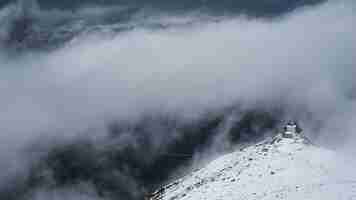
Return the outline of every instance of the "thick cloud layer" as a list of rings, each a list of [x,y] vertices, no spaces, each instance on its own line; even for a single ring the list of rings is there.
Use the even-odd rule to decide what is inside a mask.
[[[144,26],[152,29],[163,28],[173,25],[172,23],[148,20],[154,16],[169,15],[175,14],[184,15],[192,13],[198,14],[205,18],[214,17],[216,21],[217,17],[244,15],[255,18],[275,18],[291,12],[298,8],[302,8],[306,6],[317,5],[326,0],[293,0],[283,1],[267,0],[261,1],[229,0],[217,1],[213,0],[203,1],[175,1],[177,0],[167,1],[156,0],[120,1],[105,0],[103,1],[94,0],[62,1],[19,0],[4,2],[5,7],[0,16],[0,22],[6,26],[10,26],[7,34],[0,33],[0,42],[5,42],[6,46],[24,49],[50,49],[60,47],[64,43],[83,33],[102,30],[103,26],[115,24],[117,25],[110,30],[114,32],[121,32]],[[186,23],[192,23],[192,21],[186,21]]]
[[[254,0],[250,1],[242,0],[207,0],[203,1],[191,0],[183,0],[179,1],[173,0],[105,0],[64,0],[60,1],[50,0],[36,0],[41,7],[49,9],[68,9],[75,10],[86,5],[94,5],[111,6],[116,5],[139,8],[147,7],[159,10],[167,10],[171,12],[184,12],[198,9],[211,12],[216,14],[227,13],[243,12],[250,15],[257,16],[273,16],[288,12],[296,8],[306,5],[313,5],[325,1],[323,0],[290,0],[282,1],[270,0],[258,1]],[[0,6],[5,5],[15,0],[0,0]],[[29,3],[29,0],[25,1]]]
[[[62,47],[48,52],[26,51],[17,54],[5,48],[0,49],[0,89],[1,93],[0,106],[0,169],[0,194],[8,199],[22,199],[24,195],[33,199],[47,199],[54,196],[59,199],[78,198],[86,199],[88,195],[94,198],[140,198],[142,193],[149,187],[160,182],[182,163],[161,155],[168,153],[176,156],[201,158],[208,154],[226,150],[236,140],[252,137],[257,133],[273,132],[280,120],[293,119],[298,120],[307,135],[320,144],[353,152],[354,133],[356,84],[352,77],[356,73],[354,53],[356,49],[355,28],[355,4],[351,1],[332,1],[325,4],[292,12],[282,18],[270,20],[242,17],[227,17],[217,20],[202,20],[195,15],[156,17],[159,22],[184,21],[195,21],[187,26],[170,26],[164,29],[150,29],[140,27],[108,37],[102,31],[79,35]],[[158,175],[157,166],[167,166],[167,172],[162,175]],[[67,185],[76,185],[69,190]],[[111,26],[104,27],[110,30]]]

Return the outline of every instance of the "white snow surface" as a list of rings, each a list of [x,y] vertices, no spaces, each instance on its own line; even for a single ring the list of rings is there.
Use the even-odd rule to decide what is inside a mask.
[[[280,200],[284,199],[289,200],[356,200],[356,163],[343,157],[333,151],[312,145],[307,139],[300,135],[295,136],[292,138],[285,138],[280,134],[275,137],[260,143],[223,156],[213,161],[205,167],[190,174],[170,184],[163,187],[152,195],[151,200]]]

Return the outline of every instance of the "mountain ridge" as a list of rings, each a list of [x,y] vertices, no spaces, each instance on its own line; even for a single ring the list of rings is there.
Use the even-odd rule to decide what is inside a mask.
[[[344,172],[350,172],[355,164],[341,158],[336,152],[316,146],[302,134],[297,133],[292,135],[281,133],[273,137],[265,140],[259,143],[222,156],[208,164],[207,166],[169,184],[154,192],[148,199],[153,200],[160,200],[217,199],[224,200],[243,199],[247,200],[284,199],[323,199],[327,200],[336,199],[356,199],[356,176],[351,173],[345,176]]]

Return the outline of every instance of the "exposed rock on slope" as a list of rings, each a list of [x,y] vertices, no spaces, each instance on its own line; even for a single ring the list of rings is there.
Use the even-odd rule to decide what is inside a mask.
[[[318,200],[344,200],[356,199],[356,175],[354,172],[356,164],[340,158],[335,152],[314,146],[304,136],[297,134],[287,138],[285,134],[280,134],[271,139],[250,147],[223,156],[207,165],[206,167],[178,180],[171,184],[163,187],[155,192],[150,198],[153,200],[218,200],[274,200],[278,199],[299,200],[303,199]]]

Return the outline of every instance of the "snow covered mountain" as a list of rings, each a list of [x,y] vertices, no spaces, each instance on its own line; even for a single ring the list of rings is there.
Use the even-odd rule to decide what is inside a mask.
[[[342,158],[336,152],[315,146],[306,138],[300,134],[289,135],[284,133],[257,144],[223,156],[210,163],[206,167],[192,173],[158,190],[148,198],[152,200],[274,200],[278,199],[295,200],[352,200],[356,199],[356,174],[352,173],[356,166],[356,164],[346,160],[346,158]]]

